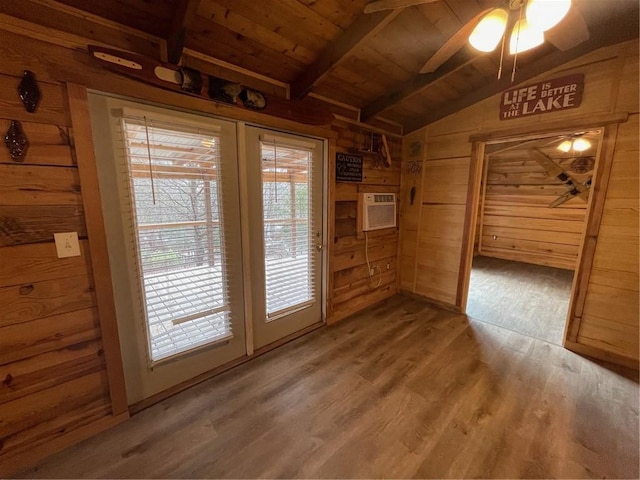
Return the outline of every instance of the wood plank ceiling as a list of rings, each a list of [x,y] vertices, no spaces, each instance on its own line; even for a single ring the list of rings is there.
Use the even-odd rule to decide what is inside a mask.
[[[157,37],[165,42],[168,60],[178,62],[181,56],[184,63],[204,70],[202,59],[213,59],[218,69],[208,72],[220,75],[232,71],[231,79],[283,95],[288,91],[292,97],[302,97],[309,92],[355,108],[364,122],[378,115],[402,126],[408,132],[509,87],[513,58],[507,55],[503,80],[496,80],[500,51],[482,55],[464,43],[432,73],[419,73],[427,61],[468,22],[486,9],[507,3],[501,0],[424,0],[417,5],[364,14],[368,0],[105,0],[94,2],[82,0],[2,0],[0,12],[71,33],[81,34],[85,30],[56,16],[42,14],[45,7],[52,11],[82,11]],[[548,43],[519,56],[516,81],[522,81],[600,47],[638,37],[638,0],[573,0],[574,15],[547,33]],[[579,38],[580,17],[584,20],[590,38],[573,46],[571,38]],[[569,39],[569,47],[557,48]]]

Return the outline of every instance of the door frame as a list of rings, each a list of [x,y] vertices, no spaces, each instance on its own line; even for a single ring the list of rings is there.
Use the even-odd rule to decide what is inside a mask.
[[[571,120],[558,120],[534,126],[516,128],[511,130],[495,131],[471,135],[468,140],[472,145],[470,159],[469,177],[456,300],[456,306],[462,314],[466,313],[478,215],[482,193],[481,185],[485,162],[485,145],[574,132],[578,130],[602,130],[601,139],[593,172],[591,192],[588,199],[587,208],[573,281],[563,337],[563,346],[576,351],[581,347],[577,341],[597,240],[612,165],[614,149],[617,136],[618,124],[628,121],[628,113],[623,113],[598,117],[582,117]]]

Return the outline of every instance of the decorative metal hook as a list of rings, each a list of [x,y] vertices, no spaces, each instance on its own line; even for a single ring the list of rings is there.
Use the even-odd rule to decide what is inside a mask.
[[[5,140],[5,144],[9,151],[12,160],[19,162],[23,161],[27,151],[29,144],[28,140],[22,128],[21,123],[17,120],[11,120],[10,126],[6,133],[4,140]]]
[[[21,100],[27,112],[32,113],[36,111],[41,98],[41,93],[33,72],[25,69],[23,77],[17,89]]]

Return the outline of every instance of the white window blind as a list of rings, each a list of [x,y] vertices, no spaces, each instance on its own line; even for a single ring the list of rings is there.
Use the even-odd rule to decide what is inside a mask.
[[[302,143],[287,142],[288,139],[270,136],[261,138],[265,266],[267,321],[274,320],[284,315],[311,306],[314,301],[314,244],[311,206],[312,194],[312,148]]]
[[[225,237],[221,204],[220,151],[220,134],[215,128],[204,130],[189,125],[124,113],[122,123],[131,205],[132,224],[136,246],[140,293],[146,321],[150,358],[154,362],[211,343],[228,339],[232,336],[228,295],[227,275],[230,270],[225,253]]]

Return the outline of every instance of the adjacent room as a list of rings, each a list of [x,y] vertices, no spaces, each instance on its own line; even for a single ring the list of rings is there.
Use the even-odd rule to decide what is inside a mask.
[[[636,478],[640,475],[639,372],[640,344],[639,4],[634,0],[183,0],[1,0],[0,5],[0,301],[0,478]]]
[[[580,252],[584,242],[584,229],[596,160],[600,144],[600,131],[577,132],[496,143],[486,146],[476,229],[475,249],[466,310],[468,315],[479,320],[496,323],[508,329],[559,345],[562,345],[574,274]]]

